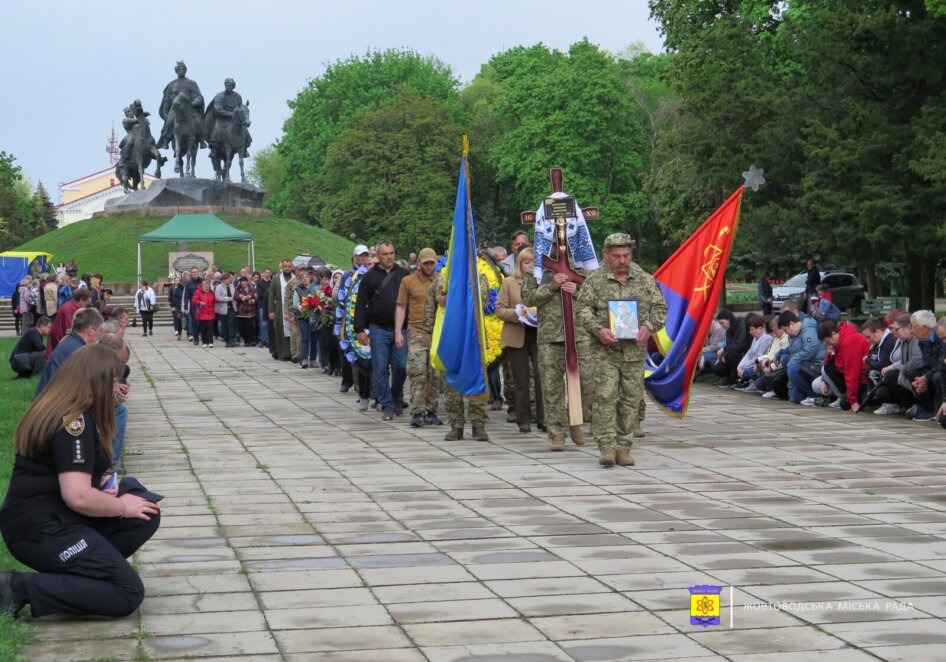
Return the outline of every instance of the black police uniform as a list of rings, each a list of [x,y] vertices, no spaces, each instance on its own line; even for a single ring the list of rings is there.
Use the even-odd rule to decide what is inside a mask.
[[[27,458],[17,454],[7,495],[0,512],[0,530],[12,556],[39,573],[17,573],[18,580],[28,597],[34,616],[67,613],[120,617],[133,613],[145,596],[141,579],[126,560],[156,532],[160,522],[159,514],[152,515],[150,521],[134,518],[87,517],[69,508],[60,492],[59,473],[82,472],[90,475],[90,485],[98,487],[110,462],[109,454],[103,449],[91,412],[73,419],[64,418],[63,425],[37,457]]]

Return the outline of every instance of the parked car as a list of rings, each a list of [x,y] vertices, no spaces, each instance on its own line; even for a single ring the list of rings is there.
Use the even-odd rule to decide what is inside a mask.
[[[832,295],[835,305],[842,310],[851,309],[857,313],[860,309],[860,305],[865,297],[865,289],[856,276],[848,272],[830,270],[821,272],[821,281]],[[784,302],[790,299],[795,300],[801,308],[804,297],[807,280],[807,272],[802,272],[792,277],[780,286],[773,288],[773,312],[779,312]]]

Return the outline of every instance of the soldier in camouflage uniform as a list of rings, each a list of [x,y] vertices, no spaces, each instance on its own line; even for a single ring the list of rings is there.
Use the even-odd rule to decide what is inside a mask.
[[[454,389],[444,382],[444,399],[448,422],[451,429],[443,438],[447,441],[455,441],[463,438],[465,424],[464,397]],[[475,441],[490,441],[485,426],[488,416],[486,399],[472,399],[466,398],[468,405],[468,414],[472,427],[472,431]],[[445,304],[445,294],[443,290],[443,276],[438,275],[430,288],[425,304],[423,326],[432,332],[436,317],[437,307]],[[488,299],[489,291],[488,282],[484,276],[480,275],[480,290],[487,299],[483,301],[484,306]]]
[[[600,454],[599,464],[606,466],[635,464],[629,448],[634,425],[638,418],[644,389],[644,368],[647,340],[666,323],[667,307],[662,293],[654,278],[631,260],[632,238],[625,233],[616,233],[605,238],[603,255],[605,264],[584,281],[575,302],[576,316],[584,329],[597,337],[592,424],[592,432],[598,443]],[[610,329],[609,300],[631,300],[637,301],[640,330],[636,341],[618,341]]]
[[[297,363],[300,359],[300,341],[301,337],[298,323],[294,315],[290,314],[290,353],[292,362]],[[284,294],[283,311],[289,311],[292,309],[293,299],[293,293],[296,287],[299,283],[298,277],[302,268],[296,266],[293,278],[287,283]]]
[[[566,431],[577,445],[585,444],[585,436],[580,426],[569,426],[566,404],[565,367],[566,352],[564,323],[559,288],[574,294],[577,285],[566,280],[564,274],[556,274],[546,271],[540,284],[532,273],[525,274],[521,294],[524,305],[537,308],[538,327],[537,334],[539,373],[542,378],[542,391],[546,424],[552,451],[564,451]],[[592,393],[591,389],[592,381],[589,370],[592,365],[591,346],[580,326],[575,323],[576,347],[578,353],[583,410],[590,406]]]
[[[418,259],[420,266],[418,270],[402,280],[397,302],[397,310],[395,318],[396,342],[405,320],[408,324],[409,337],[406,370],[410,385],[411,427],[426,425],[442,425],[441,421],[437,415],[441,379],[440,374],[432,368],[430,360],[431,337],[434,319],[426,315],[426,302],[436,276],[432,273],[438,257],[432,248],[424,248],[419,252]]]

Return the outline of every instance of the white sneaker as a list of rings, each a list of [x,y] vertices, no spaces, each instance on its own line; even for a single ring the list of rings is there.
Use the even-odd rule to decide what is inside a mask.
[[[207,345],[208,348],[212,348],[214,347],[213,343],[209,343],[211,344]]]
[[[808,397],[801,401],[800,404],[804,406],[814,406],[814,398],[812,397]]]
[[[208,346],[205,342],[203,345],[202,343],[202,348],[207,348]]]
[[[369,407],[368,399],[364,399],[362,400],[361,400],[358,407],[358,411],[367,411]]]
[[[840,399],[837,399],[828,406],[831,408],[840,409],[842,408],[841,401]]]
[[[773,399],[777,397],[775,392],[773,391],[768,391],[762,394],[762,398],[767,399]]]
[[[899,406],[895,404],[889,403],[884,403],[872,413],[876,415],[883,416],[888,416],[893,414],[899,411]]]

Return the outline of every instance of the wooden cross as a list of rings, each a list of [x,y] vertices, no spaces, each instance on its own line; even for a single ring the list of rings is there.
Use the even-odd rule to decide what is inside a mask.
[[[556,229],[549,255],[542,256],[542,267],[556,274],[561,273],[566,275],[568,281],[573,282],[579,287],[586,278],[571,268],[566,233],[567,218],[575,216],[575,200],[571,197],[548,197],[544,202],[545,218],[555,221]],[[564,323],[566,354],[566,385],[569,425],[574,426],[583,424],[579,365],[574,324],[571,294],[559,289]],[[562,181],[562,170],[554,167],[550,172],[553,193],[563,193]],[[523,211],[521,215],[521,223],[534,225],[536,221],[536,211]],[[586,220],[599,220],[599,210],[594,207],[581,209]]]

